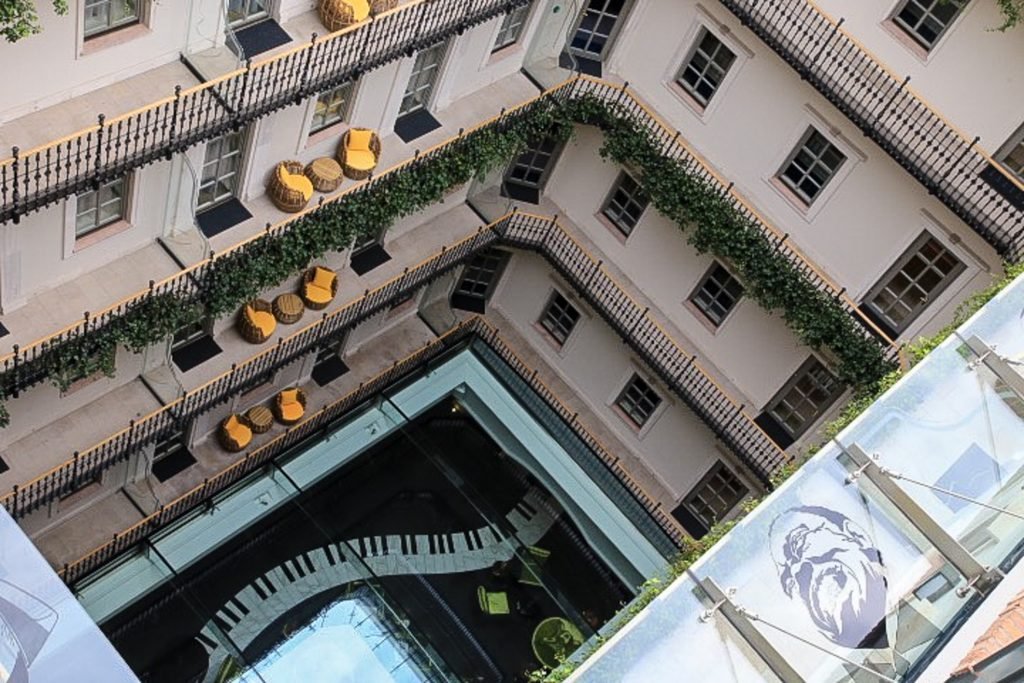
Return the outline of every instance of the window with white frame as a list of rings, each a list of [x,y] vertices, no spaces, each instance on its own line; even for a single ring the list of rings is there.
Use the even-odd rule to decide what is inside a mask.
[[[922,234],[896,262],[869,293],[866,302],[869,309],[894,336],[902,333],[936,296],[944,290],[964,269],[964,264],[938,240],[926,232]]]
[[[810,357],[799,369],[770,403],[766,411],[792,439],[799,438],[838,397],[842,393],[843,387],[839,380],[816,358]]]
[[[662,399],[648,383],[638,375],[634,374],[616,400],[616,405],[629,420],[638,428],[642,428],[651,417],[660,404]]]
[[[689,299],[706,317],[715,327],[719,326],[734,307],[743,294],[743,286],[719,263],[715,262]]]
[[[399,110],[399,116],[429,107],[434,89],[438,80],[448,45],[447,41],[422,50],[417,54],[413,67]]]
[[[268,16],[267,6],[265,0],[227,0],[226,12],[229,26],[233,28],[237,28],[252,23]]]
[[[346,119],[354,90],[354,84],[351,80],[320,95],[317,100],[310,126],[310,133],[316,133]]]
[[[1022,126],[1006,144],[999,155],[1000,162],[1020,181],[1024,183],[1024,126]]]
[[[560,293],[555,291],[550,298],[539,323],[560,346],[565,343],[580,318],[580,312]]]
[[[708,528],[720,521],[739,503],[748,495],[750,489],[720,460],[711,469],[687,497],[684,502],[694,516]]]
[[[648,198],[639,183],[628,172],[621,172],[609,195],[603,210],[604,215],[626,236],[630,235],[636,226],[648,204]]]
[[[125,218],[127,206],[128,177],[125,176],[102,184],[98,189],[77,195],[76,226],[75,233],[77,239]]]
[[[846,158],[842,152],[811,126],[805,134],[779,173],[779,178],[806,203],[810,205],[838,170]]]
[[[517,8],[505,14],[498,32],[492,52],[496,52],[514,44],[520,39],[527,17],[530,7],[529,3]]]
[[[139,4],[142,0],[85,0],[83,16],[85,39],[119,28],[140,22]]]
[[[702,105],[706,106],[724,79],[735,58],[735,54],[730,50],[713,34],[705,28],[702,28],[693,49],[685,61],[684,65],[677,78],[677,82]]]
[[[968,0],[906,0],[893,17],[893,21],[913,39],[926,49],[931,49],[952,23],[966,4]]]
[[[244,137],[244,131],[230,131],[208,142],[206,147],[196,210],[202,211],[224,202],[234,197],[238,187],[239,173],[241,166]]]

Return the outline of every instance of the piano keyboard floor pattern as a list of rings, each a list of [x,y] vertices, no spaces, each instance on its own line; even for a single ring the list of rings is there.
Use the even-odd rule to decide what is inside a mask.
[[[551,528],[559,511],[557,504],[542,491],[534,488],[505,516],[514,531],[510,536],[489,525],[473,530],[448,534],[373,536],[332,544],[304,552],[256,578],[226,603],[204,627],[197,638],[211,658],[205,681],[214,681],[224,658],[230,653],[220,643],[217,633],[224,633],[238,650],[243,650],[272,622],[313,595],[366,577],[367,568],[378,576],[410,574],[445,574],[485,569],[497,561],[511,559],[515,545],[535,545]],[[346,559],[354,550],[362,562],[352,562]],[[506,543],[512,534],[517,542]]]

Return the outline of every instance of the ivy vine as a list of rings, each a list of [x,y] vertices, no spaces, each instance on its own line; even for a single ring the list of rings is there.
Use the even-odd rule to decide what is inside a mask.
[[[688,232],[688,241],[701,252],[711,252],[734,268],[752,298],[769,311],[778,311],[802,341],[814,349],[829,349],[837,356],[840,379],[862,390],[872,388],[891,369],[878,344],[864,337],[843,307],[815,287],[718,188],[680,162],[662,154],[655,138],[625,110],[596,97],[587,95],[571,98],[542,98],[376,179],[364,188],[341,196],[207,264],[193,273],[198,285],[188,292],[153,294],[105,318],[86,332],[57,340],[17,368],[0,374],[0,400],[25,386],[25,378],[48,378],[63,391],[75,380],[101,371],[112,375],[117,346],[137,352],[172,335],[176,330],[208,317],[217,318],[233,313],[244,302],[294,276],[326,253],[340,251],[378,236],[396,221],[443,199],[448,192],[507,164],[533,141],[547,136],[562,141],[570,137],[575,125],[597,125],[605,134],[602,157],[641,169],[641,181],[655,208]],[[0,426],[6,426],[10,418],[0,402]]]

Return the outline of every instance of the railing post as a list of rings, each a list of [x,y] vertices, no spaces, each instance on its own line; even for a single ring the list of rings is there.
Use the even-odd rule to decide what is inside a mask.
[[[96,139],[96,157],[94,167],[94,171],[98,174],[93,184],[95,189],[98,189],[100,184],[99,175],[102,171],[102,155],[103,139],[105,119],[105,115],[101,113],[97,116],[98,123],[98,127]]]
[[[12,151],[13,160],[12,167],[12,222],[16,225],[20,223],[20,213],[18,209],[18,202],[20,197],[19,184],[20,151],[18,146],[13,146]]]
[[[168,132],[167,140],[168,148],[164,156],[167,161],[172,159],[175,146],[176,130],[180,107],[181,91],[182,89],[180,85],[176,85],[174,92],[174,100],[172,106],[172,114]]]
[[[305,95],[309,71],[318,34],[314,31],[311,35],[309,47],[307,48],[300,80],[299,88],[295,100],[296,105],[300,103]]]

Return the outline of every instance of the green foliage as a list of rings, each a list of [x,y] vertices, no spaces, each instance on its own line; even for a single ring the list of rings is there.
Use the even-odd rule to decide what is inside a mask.
[[[1004,22],[994,30],[1003,32],[1009,29],[1019,25],[1024,21],[1024,0],[996,0],[998,6],[1003,16]]]
[[[632,117],[593,97],[584,97],[567,104],[575,120],[599,126],[606,134],[601,156],[641,170],[641,183],[655,208],[688,232],[688,242],[702,253],[709,252],[730,265],[743,283],[747,293],[766,310],[779,312],[787,324],[806,345],[817,350],[829,349],[838,359],[838,374],[843,381],[859,389],[872,389],[893,366],[885,359],[878,343],[864,336],[856,323],[837,301],[823,293],[789,261],[749,218],[740,211],[729,196],[721,192],[701,170],[664,156],[652,134],[635,123]]]
[[[23,38],[40,32],[41,28],[34,0],[0,0],[0,34],[9,42],[13,43]],[[64,15],[68,12],[67,0],[53,0],[53,7],[57,14]]]

